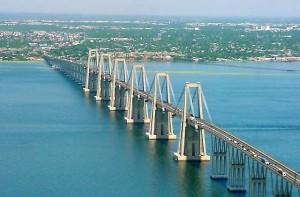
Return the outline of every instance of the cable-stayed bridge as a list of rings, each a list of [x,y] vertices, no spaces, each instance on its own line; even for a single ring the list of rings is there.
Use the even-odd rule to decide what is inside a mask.
[[[255,197],[266,196],[267,186],[267,181],[271,181],[272,195],[285,197],[292,196],[292,188],[296,188],[300,197],[300,174],[294,170],[276,160],[269,155],[225,130],[215,125],[211,121],[204,120],[203,112],[203,108],[207,108],[200,83],[186,83],[179,99],[177,103],[174,95],[172,85],[168,73],[160,72],[155,73],[154,80],[149,84],[144,66],[140,64],[134,66],[129,74],[127,68],[125,59],[116,57],[111,54],[105,53],[101,53],[93,49],[89,51],[88,61],[86,64],[78,63],[45,55],[44,58],[47,63],[54,68],[64,73],[72,79],[83,86],[86,92],[92,91],[96,92],[95,100],[98,102],[102,100],[109,101],[108,109],[112,111],[120,110],[127,111],[125,119],[128,124],[135,123],[140,123],[149,124],[149,131],[145,134],[149,140],[174,140],[179,139],[177,151],[174,154],[174,158],[179,161],[207,161],[211,160],[212,166],[211,179],[228,179],[227,184],[227,189],[231,191],[244,191],[248,190],[250,196]],[[180,132],[180,136],[176,136],[173,132],[172,118],[177,117],[181,119]],[[210,157],[206,150],[205,131],[209,132],[212,136],[212,152]],[[148,114],[150,103],[152,108],[150,117]],[[267,172],[271,172],[271,176],[267,177]],[[246,188],[246,181],[248,181],[248,188]],[[178,106],[181,101],[182,105]]]

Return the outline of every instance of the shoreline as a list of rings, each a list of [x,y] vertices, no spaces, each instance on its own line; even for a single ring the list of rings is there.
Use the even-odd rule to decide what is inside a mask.
[[[11,63],[28,63],[26,62],[30,63],[37,62],[41,62],[45,60],[40,59],[42,60],[27,60],[29,61],[25,60],[24,61],[20,60],[12,61],[0,60],[0,63],[4,62]]]
[[[257,62],[280,62],[285,63],[300,62],[300,58],[299,60],[288,60],[284,61],[280,60],[231,60],[213,61],[158,61],[154,60],[142,61],[137,61],[125,60],[128,62],[167,62],[184,63],[193,63],[197,64],[210,63],[229,63],[227,62],[234,63],[240,63]],[[29,63],[42,62],[45,60],[41,59],[39,60],[4,60],[0,60],[0,63],[6,63],[4,62],[11,63]]]

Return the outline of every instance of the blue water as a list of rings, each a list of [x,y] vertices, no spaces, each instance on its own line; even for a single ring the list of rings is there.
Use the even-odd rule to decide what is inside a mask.
[[[171,158],[177,146],[177,141],[147,141],[144,134],[149,126],[137,125],[126,125],[123,112],[109,112],[106,102],[96,103],[92,94],[84,94],[81,87],[59,72],[51,69],[44,63],[8,63],[0,62],[0,196],[43,196],[47,197],[60,196],[196,196],[214,197],[247,196],[247,193],[231,193],[226,190],[226,181],[213,181],[209,178],[211,169],[210,162],[176,162]],[[156,71],[169,71],[177,100],[180,95],[185,82],[200,82],[214,123],[226,129],[281,161],[296,170],[300,172],[300,153],[299,149],[300,127],[299,111],[300,107],[300,63],[229,63],[207,64],[181,63],[153,63],[149,62],[145,64],[150,83]],[[174,120],[175,133],[178,134],[180,120]],[[207,132],[208,151],[210,151],[210,137]],[[290,69],[295,71],[284,71]]]

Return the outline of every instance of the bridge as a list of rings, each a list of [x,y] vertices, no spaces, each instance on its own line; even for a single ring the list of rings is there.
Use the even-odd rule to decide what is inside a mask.
[[[214,180],[223,179],[227,179],[227,190],[234,192],[248,191],[248,196],[255,197],[265,197],[267,189],[267,181],[271,181],[271,186],[272,196],[290,197],[293,193],[291,189],[296,188],[300,197],[300,174],[257,148],[227,131],[215,125],[210,121],[204,120],[203,109],[206,105],[200,83],[190,83],[186,82],[184,89],[177,103],[173,92],[172,85],[168,73],[162,72],[156,72],[150,87],[144,66],[140,64],[133,66],[129,75],[125,59],[116,57],[112,54],[106,53],[100,53],[95,49],[90,49],[87,63],[85,64],[57,58],[45,55],[44,60],[53,68],[62,72],[76,82],[82,85],[85,92],[96,92],[95,98],[96,102],[100,102],[104,100],[109,101],[108,107],[110,111],[127,111],[124,118],[127,124],[138,123],[149,124],[149,131],[145,134],[149,140],[175,140],[179,138],[177,152],[174,153],[174,159],[180,161],[207,161],[211,160],[212,166],[212,171],[211,178]],[[205,136],[206,131],[210,133],[212,137],[212,151],[211,156],[207,155]],[[176,117],[180,118],[180,135],[178,138],[173,132],[172,118]],[[148,107],[151,103],[152,108],[150,118],[148,115]],[[178,106],[181,99],[184,106]],[[248,188],[246,188],[246,181],[248,181]],[[266,176],[269,171],[271,176]],[[173,96],[174,104],[171,97]]]

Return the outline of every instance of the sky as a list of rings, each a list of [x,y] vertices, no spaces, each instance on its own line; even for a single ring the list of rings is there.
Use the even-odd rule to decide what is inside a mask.
[[[0,15],[3,13],[49,13],[72,14],[88,14],[111,15],[140,15],[185,16],[201,16],[218,17],[222,16],[237,17],[300,17],[300,0],[0,0]]]

